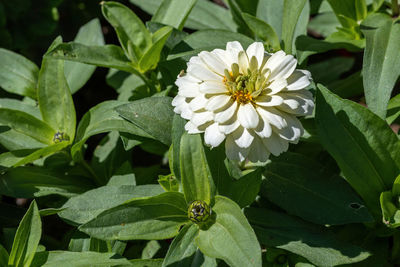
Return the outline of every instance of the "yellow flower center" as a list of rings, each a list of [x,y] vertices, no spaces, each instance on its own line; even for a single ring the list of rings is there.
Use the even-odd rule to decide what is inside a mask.
[[[266,87],[268,83],[268,76],[266,75],[267,71],[252,70],[248,69],[246,74],[239,72],[239,68],[238,64],[234,63],[231,68],[232,72],[225,69],[224,74],[223,82],[226,86],[232,99],[236,101],[240,104],[245,104],[250,102],[254,102],[254,100],[262,91]]]

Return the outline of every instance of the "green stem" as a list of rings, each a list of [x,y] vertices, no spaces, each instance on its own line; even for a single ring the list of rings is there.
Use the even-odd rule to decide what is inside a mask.
[[[398,0],[392,0],[392,13],[393,17],[395,17],[399,16],[400,11],[399,8]]]
[[[141,78],[145,84],[149,87],[151,91],[155,92],[156,90],[156,88],[154,86],[145,75],[135,69],[134,74],[135,74]]]

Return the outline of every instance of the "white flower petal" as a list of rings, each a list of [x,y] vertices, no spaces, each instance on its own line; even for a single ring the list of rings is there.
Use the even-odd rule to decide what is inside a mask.
[[[218,55],[215,54],[211,52],[203,51],[199,53],[200,60],[201,59],[202,60],[204,64],[208,66],[209,68],[210,69],[216,73],[222,76],[224,76],[224,70],[228,68],[228,67],[224,62],[219,59]]]
[[[189,104],[190,109],[193,111],[197,111],[203,109],[207,104],[209,100],[202,94],[198,94],[195,98],[193,98]]]
[[[211,70],[203,63],[202,62],[198,63],[190,63],[189,61],[187,72],[194,76],[195,77],[203,81],[222,81],[223,77],[217,74]]]
[[[272,91],[268,94],[275,94],[283,90],[284,90],[287,85],[287,81],[284,79],[276,79],[278,80],[274,80],[267,88],[271,90]]]
[[[194,125],[191,121],[188,121],[185,125],[185,130],[190,134],[194,134],[201,133],[204,131],[200,131],[197,127],[198,126]]]
[[[261,107],[257,107],[256,109],[257,111],[260,115],[261,116],[272,125],[278,128],[279,129],[281,129],[287,126],[287,124],[285,120],[283,119],[282,114],[281,112],[280,112],[276,109],[272,107],[269,107],[268,110],[265,109]]]
[[[236,101],[230,100],[230,102],[232,102],[231,106],[229,106],[226,110],[222,111],[219,112],[215,114],[215,121],[220,123],[224,123],[229,120],[236,114],[237,106],[238,106]]]
[[[239,121],[242,126],[246,128],[251,129],[257,127],[257,126],[259,122],[259,116],[254,107],[252,103],[249,103],[245,104],[241,104],[239,107],[237,115]]]
[[[188,104],[184,104],[179,106],[181,114],[180,112],[180,114],[182,118],[189,120],[192,118],[193,114],[192,110],[190,109]]]
[[[261,67],[261,65],[263,61],[264,56],[264,52],[265,52],[263,44],[260,42],[254,42],[256,43],[252,43],[247,49],[246,51],[249,61],[253,56],[256,57],[258,63],[258,67]]]
[[[287,141],[280,138],[277,134],[273,133],[272,134],[269,138],[262,139],[263,143],[265,146],[270,152],[272,154],[275,156],[278,156],[283,152],[287,151],[288,147],[288,143]]]
[[[261,116],[261,119],[258,126],[254,129],[255,133],[262,138],[266,138],[270,137],[272,133],[272,129],[270,124],[269,123],[265,118]]]
[[[212,97],[211,97],[205,107],[207,110],[214,111],[223,107],[230,101],[231,97],[227,95],[217,95]]]
[[[182,105],[184,101],[185,103],[185,97],[178,95],[177,96],[176,95],[172,101],[172,105],[175,106],[179,106],[181,103]]]
[[[287,84],[286,89],[290,91],[299,90],[303,89],[309,86],[311,82],[311,75],[309,71],[303,70],[295,70],[287,79],[288,86]]]
[[[247,157],[249,161],[253,162],[257,162],[257,161],[261,162],[265,162],[268,160],[270,153],[264,145],[261,139],[257,137],[254,140],[250,150]]]
[[[227,123],[223,124],[219,124],[219,128],[220,132],[225,133],[223,134],[227,135],[231,133],[237,129],[240,125],[240,123],[236,120],[233,121],[233,122],[229,124]]]
[[[284,117],[288,124],[288,126],[282,129],[277,129],[277,132],[281,138],[282,138],[293,143],[297,143],[299,139],[303,134],[304,130],[299,120],[296,118],[292,116],[288,115],[288,116]]]
[[[225,139],[225,135],[219,131],[218,123],[214,123],[206,128],[204,136],[204,139],[206,144],[211,146],[212,147],[216,147],[220,145],[224,140]]]
[[[264,66],[264,70],[266,68],[268,68],[271,72],[277,68],[277,67],[283,60],[286,55],[284,51],[280,50],[275,53],[274,52],[270,58],[269,56],[269,58]]]
[[[232,136],[227,136],[225,144],[225,149],[227,157],[232,160],[243,162],[246,158],[250,150],[250,146],[249,148],[241,148],[237,146]]]
[[[206,112],[193,113],[191,120],[191,121],[194,125],[199,126],[204,124],[208,122],[213,120],[213,113],[208,111],[204,111]]]
[[[273,70],[271,70],[272,72],[270,78],[271,80],[280,79],[285,79],[289,77],[293,72],[295,69],[297,65],[297,60],[291,55],[286,55],[281,63]]]
[[[284,101],[282,97],[277,95],[261,95],[256,98],[256,104],[264,107],[277,106],[281,105],[283,102]]]
[[[221,82],[217,82],[207,81],[209,82],[204,82],[201,84],[200,85],[200,92],[206,94],[223,94],[228,92],[228,91],[225,85]]]
[[[250,147],[251,144],[254,139],[254,135],[249,131],[252,131],[245,128],[239,127],[238,129],[233,132],[233,135],[235,142],[239,147],[244,148]]]
[[[279,106],[279,110],[280,109],[288,113],[290,113],[298,116],[305,115],[311,115],[314,109],[314,103],[312,93],[306,90],[300,90],[298,91],[291,91],[291,93],[281,93],[280,96],[284,99],[283,104]]]

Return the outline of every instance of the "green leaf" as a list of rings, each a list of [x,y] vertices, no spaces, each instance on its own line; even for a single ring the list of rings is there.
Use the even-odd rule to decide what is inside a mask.
[[[83,160],[83,156],[81,152],[82,147],[88,138],[94,135],[107,132],[114,131],[118,131],[125,132],[145,137],[153,138],[144,131],[135,125],[123,119],[119,115],[115,110],[115,108],[124,104],[126,104],[129,102],[118,101],[112,100],[103,102],[92,108],[84,115],[80,122],[78,126],[75,142],[71,149],[71,153],[74,160],[77,161]]]
[[[145,51],[149,49],[152,43],[151,36],[149,32],[146,28],[142,21],[127,7],[117,2],[108,1],[106,2],[102,2],[102,11],[104,16],[108,21],[114,28],[118,36],[118,38],[125,53],[132,61],[137,62],[141,58]]]
[[[163,193],[163,189],[157,185],[143,185],[139,186],[125,185],[114,186],[108,185],[94,189],[93,189],[82,194],[71,198],[62,206],[64,210],[59,213],[59,216],[70,223],[77,224],[83,224],[88,222],[104,211],[117,206],[133,198],[141,198],[154,196]]]
[[[264,209],[254,208],[249,208],[245,210],[246,216],[252,225],[257,235],[258,239],[262,244],[283,249],[299,255],[305,258],[317,266],[334,266],[344,264],[349,264],[361,261],[371,255],[366,251],[354,245],[337,240],[333,234],[324,227],[317,226],[300,220],[294,217],[281,213]]]
[[[258,18],[246,13],[243,13],[243,18],[248,26],[253,31],[256,36],[257,37],[261,39],[272,51],[276,51],[280,50],[280,44],[278,35],[277,35],[272,27],[267,23],[262,20],[258,19]]]
[[[245,22],[243,18],[242,12],[244,12],[244,10],[242,7],[246,6],[250,6],[248,2],[246,5],[240,5],[240,1],[234,0],[226,0],[226,2],[225,2],[228,6],[228,7],[237,26],[237,32],[244,34],[248,36],[253,36],[253,34],[246,23]]]
[[[342,177],[326,171],[326,167],[311,159],[300,154],[292,153],[285,153],[266,166],[266,170],[264,174],[265,178],[262,185],[262,195],[291,214],[295,215],[312,222],[324,225],[348,224],[353,223],[364,223],[374,221],[372,217],[360,199]]]
[[[54,194],[69,197],[83,192],[90,188],[90,184],[82,179],[81,177],[68,176],[55,171],[51,171],[47,169],[38,167],[19,167],[17,168],[8,169],[5,173],[0,176],[0,193],[8,196],[20,198],[28,198],[39,197]]]
[[[171,133],[172,145],[170,149],[169,157],[169,161],[170,169],[173,175],[176,177],[178,181],[181,181],[180,158],[179,160],[180,150],[180,144],[182,135],[185,133],[184,125],[186,124],[186,120],[185,120],[177,114],[174,114],[172,125]]]
[[[348,28],[357,25],[357,21],[356,2],[358,0],[327,0],[331,6],[335,14],[342,25],[343,27]]]
[[[190,203],[196,200],[201,200],[210,205],[214,198],[214,187],[210,171],[207,162],[201,137],[198,133],[195,135],[184,133],[180,142],[180,153],[179,157],[180,161],[181,179],[183,190],[187,203]]]
[[[129,121],[148,135],[167,145],[171,145],[171,126],[174,113],[171,104],[172,99],[169,97],[149,97],[139,100],[138,100],[116,107],[116,110],[120,116]]]
[[[31,149],[35,149],[40,148],[45,146],[46,145],[29,136],[16,131],[6,126],[0,126],[0,144],[6,149],[10,151],[21,150]]]
[[[215,222],[207,229],[200,229],[196,242],[202,252],[207,256],[222,259],[228,264],[233,267],[252,266],[256,267],[261,265],[261,249],[254,232],[242,212],[239,206],[229,199],[221,196],[216,196],[215,204],[212,209],[212,212],[216,214]]]
[[[197,225],[193,224],[188,224],[183,227],[178,234],[174,239],[169,248],[162,265],[163,267],[170,266],[190,266],[197,248],[196,244],[194,242],[195,237],[199,234],[199,229]]]
[[[46,53],[45,57],[56,59],[68,60],[78,62],[109,68],[113,68],[128,72],[136,72],[132,64],[125,55],[122,49],[118,46],[113,45],[95,46],[88,46],[83,44],[72,42],[67,43],[63,43],[58,45],[51,50]]]
[[[42,143],[47,144],[53,144],[53,139],[56,132],[51,126],[44,122],[31,115],[21,111],[3,108],[0,108],[0,125],[5,125],[18,132],[22,133],[31,137],[37,140]]]
[[[7,266],[8,264],[9,259],[9,255],[6,249],[0,244],[0,265],[3,266]]]
[[[369,209],[376,218],[380,217],[379,197],[381,192],[385,191],[391,188],[395,177],[398,175],[400,166],[400,142],[398,138],[385,122],[367,109],[351,101],[342,99],[329,92],[327,89],[318,84],[316,116],[316,122],[320,140],[322,144],[335,159],[342,171],[345,178],[353,188],[363,199]]]
[[[367,7],[366,0],[355,0],[355,8],[357,21],[362,21],[363,19],[367,17]]]
[[[169,25],[179,30],[182,30],[189,15],[197,0],[163,0],[152,18],[152,21],[161,23],[165,25]]]
[[[202,30],[194,33],[184,38],[182,42],[175,46],[167,58],[167,60],[171,60],[177,58],[184,57],[184,59],[189,59],[193,55],[205,50],[209,51],[217,48],[226,49],[226,43],[232,41],[237,41],[241,43],[244,48],[248,47],[254,40],[244,35],[224,30]]]
[[[178,192],[180,186],[178,181],[171,173],[170,175],[162,176],[164,175],[159,175],[158,182],[163,188],[164,190],[168,192],[170,191],[174,192]]]
[[[400,211],[396,205],[393,202],[395,196],[390,191],[386,191],[381,193],[380,198],[380,203],[382,212],[383,222],[386,225],[391,228],[396,228],[400,226]]]
[[[23,101],[15,99],[7,98],[1,98],[0,101],[0,108],[4,108],[8,109],[17,110],[24,112],[33,116],[41,120],[42,118],[40,111],[36,103],[36,101],[32,100],[33,103],[27,101]]]
[[[399,94],[389,100],[388,107],[387,116],[386,120],[388,124],[392,124],[400,115],[400,94]]]
[[[284,1],[280,0],[259,0],[259,4],[258,2],[256,17],[268,23],[275,31],[278,36],[281,37],[282,29],[282,25],[283,11]]]
[[[327,12],[316,15],[311,21],[310,19],[310,21],[307,28],[323,36],[324,37],[326,37],[333,33],[337,31],[337,27],[340,27],[340,24],[337,18],[333,12]]]
[[[129,261],[130,263],[129,267],[161,267],[162,265],[163,259],[134,259]]]
[[[76,62],[69,61],[65,62],[64,71],[68,84],[72,94],[73,94],[85,85],[97,67]],[[80,43],[86,45],[104,45],[104,38],[101,30],[101,26],[99,21],[97,18],[90,21],[81,27],[78,32],[74,40],[74,42]]]
[[[198,0],[189,15],[185,24],[185,28],[186,27],[197,30],[212,29],[222,29],[226,30],[235,31],[237,26],[235,24],[230,13],[227,9],[220,6],[212,2],[205,0]],[[157,11],[162,2],[159,0],[148,0],[144,1],[138,0],[130,0],[130,2],[138,6],[148,13],[153,14]]]
[[[11,166],[15,167],[27,164],[32,162],[38,159],[43,158],[47,156],[55,153],[63,149],[69,145],[69,143],[67,142],[62,142],[60,143],[52,144],[52,145],[41,148],[33,152],[28,155],[26,155],[22,158],[21,158]],[[26,152],[28,150],[23,150],[23,152],[25,151]],[[12,153],[15,154],[14,150]]]
[[[38,98],[39,106],[43,119],[43,121],[47,123],[59,132],[67,135],[68,140],[72,141],[75,135],[76,119],[75,108],[69,87],[64,74],[64,61],[48,58],[44,58],[42,62],[42,66],[39,73],[38,92]],[[61,39],[57,38],[50,47],[50,49],[61,42]]]
[[[178,235],[175,237],[170,246],[163,262],[162,266],[165,267],[169,266],[170,267],[174,266],[175,267],[197,266],[208,267],[217,267],[216,259],[208,257],[204,255],[199,251],[195,242],[195,239],[199,232],[198,226],[194,224],[188,224],[183,227],[180,231]]]
[[[98,266],[131,266],[128,260],[116,254],[112,253],[84,252],[57,251],[44,251],[36,254],[34,261],[32,262],[32,266],[51,267],[55,266],[60,267],[69,267],[73,266],[75,267]]]
[[[294,34],[297,22],[304,7],[306,0],[284,0],[283,14],[282,21],[282,38],[284,49],[286,53],[291,54],[292,52],[292,46]]]
[[[11,252],[9,258],[8,265],[15,266],[30,266],[33,259],[36,251],[38,247],[41,236],[42,229],[41,228],[42,226],[38,209],[35,199],[31,204],[25,215],[21,221],[16,233],[15,236]]]
[[[343,74],[351,70],[354,64],[354,58],[350,57],[333,57],[317,63],[313,64],[307,66],[307,70],[309,70],[312,74],[312,78],[315,83],[328,84],[328,85],[333,82],[338,81]],[[331,70],[328,72],[325,70],[327,69]]]
[[[139,70],[143,73],[151,69],[154,69],[157,65],[160,59],[161,52],[166,42],[172,31],[172,27],[166,26],[156,31],[153,35],[153,43],[151,47],[147,50],[145,52],[142,57],[139,61]]]
[[[36,88],[38,77],[39,70],[37,66],[32,62],[24,57],[18,54],[0,47],[0,87],[9,92],[16,94],[30,97],[36,99]]]
[[[217,194],[225,196],[236,202],[241,208],[251,204],[259,193],[261,182],[262,167],[249,172],[245,175],[242,176],[238,179],[232,178],[224,162],[226,156],[224,146],[204,150],[206,153],[206,157],[213,181],[216,188]],[[242,189],[246,187],[246,191]]]
[[[147,240],[156,239],[166,239],[175,236],[178,232],[181,226],[188,221],[187,212],[187,206],[183,194],[176,192],[167,192],[160,195],[152,197],[137,199],[133,199],[113,208],[107,210],[101,213],[95,218],[87,223],[79,227],[79,230],[99,239],[116,240],[126,240],[143,239]]]
[[[366,47],[364,52],[363,69],[363,81],[367,106],[375,113],[382,118],[385,118],[387,105],[393,88],[400,73],[400,41],[400,21],[394,22],[390,16],[380,13],[369,16],[362,24],[361,29],[366,38]]]

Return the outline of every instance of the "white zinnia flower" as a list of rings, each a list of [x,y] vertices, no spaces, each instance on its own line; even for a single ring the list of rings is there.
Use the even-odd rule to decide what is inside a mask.
[[[191,134],[204,132],[205,143],[212,147],[218,146],[226,139],[225,146],[227,157],[234,160],[243,161],[247,159],[253,162],[265,162],[271,153],[276,156],[288,150],[288,143],[297,143],[303,132],[303,128],[296,116],[311,114],[314,108],[313,95],[305,88],[310,85],[311,76],[308,71],[295,69],[298,61],[291,55],[287,55],[282,51],[271,54],[265,52],[263,44],[259,42],[252,43],[245,52],[239,41],[227,42],[226,50],[216,49],[210,52],[204,51],[191,58],[187,65],[187,74],[179,75],[176,81],[179,90],[177,95],[172,102],[175,112],[188,121],[184,128]]]

